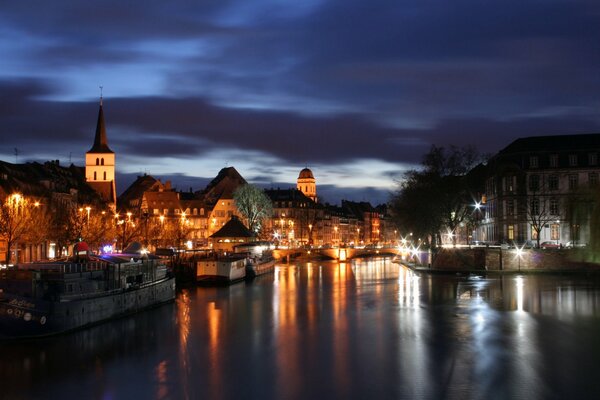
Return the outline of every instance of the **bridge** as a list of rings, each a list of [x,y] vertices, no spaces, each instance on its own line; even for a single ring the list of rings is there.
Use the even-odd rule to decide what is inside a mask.
[[[365,248],[341,247],[339,248],[320,248],[304,249],[300,248],[282,249],[277,249],[273,250],[273,256],[277,259],[285,259],[299,257],[312,257],[319,258],[319,257],[342,261],[350,260],[354,258],[380,256],[394,256],[400,253],[400,251],[397,247]]]

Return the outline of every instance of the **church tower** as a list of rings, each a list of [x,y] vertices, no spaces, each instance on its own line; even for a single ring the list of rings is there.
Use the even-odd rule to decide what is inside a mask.
[[[297,189],[301,191],[305,195],[311,199],[315,202],[317,202],[316,185],[316,181],[311,170],[305,167],[300,173],[297,182]]]
[[[101,197],[105,201],[113,207],[116,207],[115,165],[115,153],[108,147],[106,135],[106,131],[103,110],[102,97],[100,97],[100,104],[94,143],[92,147],[86,154],[86,181]]]

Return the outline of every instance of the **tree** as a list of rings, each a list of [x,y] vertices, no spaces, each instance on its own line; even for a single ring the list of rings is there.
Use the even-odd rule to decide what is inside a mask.
[[[241,186],[234,192],[233,196],[237,209],[241,214],[247,227],[254,232],[260,231],[265,219],[270,218],[273,212],[273,207],[270,199],[264,192],[263,190],[253,185],[246,184]]]
[[[60,204],[58,203],[51,206],[52,214],[51,227],[48,238],[56,243],[58,257],[62,256],[63,249],[80,240],[81,240],[85,222],[85,218],[82,212],[80,212],[76,206],[72,204]]]
[[[12,194],[5,199],[0,208],[0,235],[7,243],[7,247],[6,260],[7,264],[11,262],[11,249],[13,245],[26,238],[28,233],[33,226],[32,219],[33,221],[32,205],[29,200],[20,194]]]
[[[470,179],[469,173],[481,158],[472,146],[460,148],[452,146],[448,149],[442,147],[432,146],[429,152],[424,156],[421,169],[406,172],[397,191],[393,196],[390,203],[390,211],[398,226],[403,229],[424,238],[425,242],[433,246],[441,241],[442,229],[446,228],[452,235],[452,242],[456,243],[456,234],[458,228],[469,214],[473,212],[472,207],[479,179]]]
[[[88,215],[84,215],[83,227],[81,237],[90,247],[92,249],[100,249],[104,244],[112,243],[114,238],[116,235],[116,229],[113,215],[107,210],[95,210]]]
[[[528,182],[524,182],[524,188],[523,195],[519,202],[521,215],[525,216],[532,229],[532,239],[536,241],[538,249],[540,246],[542,229],[552,222],[559,221],[565,217],[561,213],[562,207],[560,207],[561,200],[558,194],[552,190],[549,184],[550,180],[549,176],[537,174],[532,174],[528,176]]]

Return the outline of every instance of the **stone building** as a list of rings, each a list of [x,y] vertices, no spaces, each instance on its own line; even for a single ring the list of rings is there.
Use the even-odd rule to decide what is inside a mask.
[[[600,150],[600,134],[544,136],[518,139],[502,150],[488,161],[488,177],[485,183],[485,193],[486,203],[482,205],[482,214],[473,239],[488,242],[526,243],[526,241],[537,242],[550,242],[560,245],[573,245],[590,242],[590,226],[593,208],[597,205],[600,168],[598,161]]]

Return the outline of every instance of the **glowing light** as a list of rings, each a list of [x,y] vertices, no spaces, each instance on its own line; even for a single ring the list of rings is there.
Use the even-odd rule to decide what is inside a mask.
[[[113,246],[111,245],[106,245],[102,247],[102,252],[106,254],[109,254],[113,252]]]
[[[189,240],[186,242],[186,246],[188,250],[191,250],[193,248],[193,244],[191,240]]]

